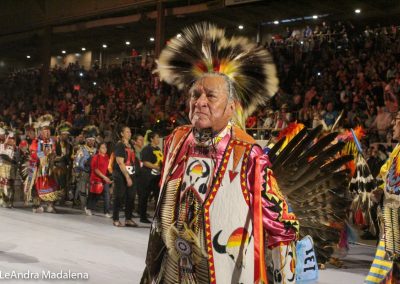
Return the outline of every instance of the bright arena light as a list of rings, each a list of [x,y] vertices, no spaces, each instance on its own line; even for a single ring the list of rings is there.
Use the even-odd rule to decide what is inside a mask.
[[[279,25],[279,21],[277,20],[276,19],[273,23],[277,25],[278,23]]]
[[[355,12],[357,14],[361,13],[361,9],[355,9],[354,13]]]

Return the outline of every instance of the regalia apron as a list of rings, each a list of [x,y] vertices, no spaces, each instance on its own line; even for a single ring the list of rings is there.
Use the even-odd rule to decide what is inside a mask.
[[[200,148],[193,144],[193,138],[189,137],[183,145],[172,145],[173,152],[167,159],[163,177],[164,184],[160,206],[160,213],[162,236],[169,253],[165,254],[157,282],[170,283],[188,283],[253,283],[255,278],[253,228],[249,204],[250,200],[246,179],[246,165],[252,146],[249,142],[236,139],[234,135],[229,135],[225,133],[216,146],[217,152],[213,152],[213,147],[208,151]],[[221,155],[219,163],[215,163],[215,155]],[[218,148],[226,151],[218,153]],[[231,131],[230,126],[227,131]]]

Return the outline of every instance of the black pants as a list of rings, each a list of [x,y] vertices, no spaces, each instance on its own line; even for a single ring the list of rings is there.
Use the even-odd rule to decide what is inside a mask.
[[[142,177],[142,186],[139,191],[139,209],[140,219],[147,219],[147,209],[149,196],[151,192],[153,192],[155,196],[157,201],[159,193],[159,186],[160,176],[148,175],[146,175]]]
[[[132,206],[134,207],[132,207],[135,212],[139,212],[139,209],[137,208],[135,208],[136,198],[137,195],[138,197],[138,189],[140,181],[140,177],[138,176],[136,176],[136,180],[133,181],[133,196],[132,201],[133,205]],[[138,200],[139,202],[139,199]]]
[[[119,218],[119,213],[122,206],[125,202],[125,219],[128,220],[132,219],[133,203],[133,197],[134,189],[133,185],[128,188],[125,178],[120,176],[113,176],[114,180],[113,203],[113,220],[118,222]]]

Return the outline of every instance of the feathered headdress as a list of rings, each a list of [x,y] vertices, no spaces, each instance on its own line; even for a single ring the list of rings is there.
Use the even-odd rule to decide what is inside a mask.
[[[28,122],[29,123],[25,123],[24,126],[25,132],[32,130],[34,130],[35,129],[33,124],[32,124]]]
[[[160,79],[181,89],[185,87],[189,87],[197,80],[208,73],[217,73],[225,75],[231,81],[236,93],[240,106],[237,107],[236,116],[241,118],[240,124],[260,105],[264,105],[276,92],[278,88],[278,81],[276,73],[276,69],[271,56],[266,49],[259,47],[254,43],[243,37],[226,37],[225,30],[218,28],[212,24],[203,22],[186,28],[182,32],[180,38],[176,37],[171,40],[161,53],[158,62],[158,67],[156,71],[160,74]]]
[[[57,126],[56,130],[57,134],[60,134],[65,133],[70,134],[70,129],[72,128],[72,124],[66,121],[61,121],[59,125]]]
[[[86,139],[91,138],[95,138],[97,137],[99,133],[99,128],[94,125],[89,125],[82,129],[83,134]]]
[[[47,114],[39,117],[37,121],[34,125],[35,130],[36,129],[40,129],[46,127],[50,127],[50,126],[53,122],[54,119],[52,115],[51,114]]]

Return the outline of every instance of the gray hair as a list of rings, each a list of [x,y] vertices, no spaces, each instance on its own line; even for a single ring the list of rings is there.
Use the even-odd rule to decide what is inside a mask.
[[[202,76],[192,83],[191,88],[195,83],[195,82],[199,81],[206,77],[219,77],[224,79],[228,92],[228,101],[237,100],[238,100],[237,93],[232,80],[226,75],[222,73],[214,72],[209,72],[211,73],[206,73],[202,75]]]

